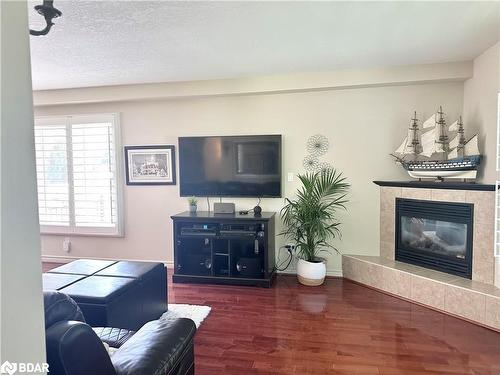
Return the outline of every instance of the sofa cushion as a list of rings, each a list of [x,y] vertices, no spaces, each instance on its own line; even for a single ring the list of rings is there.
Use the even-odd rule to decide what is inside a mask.
[[[46,329],[61,321],[75,321],[86,322],[79,307],[74,300],[71,299],[68,295],[55,291],[44,291],[43,295],[44,297],[44,309],[45,325]]]
[[[165,266],[161,263],[143,262],[135,261],[120,261],[96,273],[96,275],[101,276],[126,277],[139,279],[145,276],[151,272],[155,272],[156,270],[160,269],[165,273]]]
[[[118,375],[127,374],[185,374],[192,365],[194,361],[193,352],[193,340],[196,330],[196,326],[192,320],[183,318],[177,318],[173,319],[165,319],[155,320],[147,323],[120,348],[115,353],[111,359]],[[141,357],[141,361],[136,360]]]
[[[79,259],[50,270],[48,273],[52,273],[73,274],[89,276],[94,274],[116,263],[116,261],[101,260],[85,259]]]
[[[122,294],[134,286],[137,282],[135,279],[114,277],[96,276],[90,276],[79,281],[60,290],[60,291],[69,295],[78,303],[105,304]]]
[[[45,273],[42,275],[43,287],[43,291],[55,290],[59,290],[74,283],[75,282],[80,280],[84,278],[84,275],[65,274],[51,273]]]
[[[126,329],[109,327],[94,327],[93,330],[102,341],[107,344],[113,348],[118,348],[122,346],[131,336],[135,334],[135,331],[130,330]]]

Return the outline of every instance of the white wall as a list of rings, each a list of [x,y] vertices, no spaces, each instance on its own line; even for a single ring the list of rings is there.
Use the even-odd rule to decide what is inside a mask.
[[[377,179],[407,179],[401,168],[392,161],[389,153],[396,149],[403,138],[413,110],[417,110],[421,119],[431,115],[440,104],[453,120],[462,108],[463,82],[448,82],[431,84],[424,83],[402,86],[364,87],[348,89],[272,94],[214,96],[165,100],[148,100],[94,104],[47,106],[36,108],[36,115],[106,112],[121,112],[123,145],[160,144],[177,144],[177,137],[189,135],[283,134],[283,170],[284,194],[292,197],[298,182],[286,183],[286,172],[303,173],[302,160],[305,155],[305,145],[308,136],[319,133],[330,137],[331,149],[326,158],[345,174],[352,186],[348,212],[342,215],[344,239],[338,246],[341,251],[348,253],[379,255],[379,209],[378,187],[371,182]],[[109,238],[73,237],[70,256],[85,257],[143,259],[172,261],[172,235],[170,215],[187,209],[185,198],[179,198],[179,186],[141,187],[125,187],[125,238]],[[44,255],[67,256],[62,250],[62,236],[43,236],[42,249]],[[265,199],[262,204],[264,210],[279,211],[283,204],[283,199]],[[340,272],[339,257],[334,255],[328,266],[331,275]],[[256,201],[251,199],[234,199],[239,209],[254,207]],[[72,99],[77,96],[78,90],[73,90]],[[284,239],[278,238],[276,244],[282,244]],[[84,94],[90,97],[91,93],[86,89]],[[101,92],[95,88],[96,97]],[[202,200],[201,210],[206,208]]]
[[[1,269],[1,362],[8,360],[12,362],[43,362],[45,358],[44,321],[42,305],[41,263],[39,231],[37,209],[33,133],[33,111],[27,15],[26,3],[22,1],[1,1],[1,8],[1,112]]]
[[[489,183],[493,183],[497,180],[496,167],[497,122],[498,94],[500,91],[500,42],[487,50],[473,61],[473,77],[465,81],[464,88],[463,118],[467,131],[467,135],[470,136],[476,132],[480,132],[480,149],[485,155],[483,162],[481,177],[483,182]]]
[[[487,183],[494,183],[500,179],[500,173],[496,172],[497,141],[498,111],[498,104],[500,89],[500,42],[487,50],[473,61],[473,76],[464,83],[464,120],[466,125],[470,125],[474,131],[478,131],[481,135],[481,141],[480,148],[485,155],[484,163],[482,171],[482,180]],[[495,285],[500,288],[500,257],[495,258]],[[494,245],[495,239],[491,237],[492,251],[492,257],[494,253]]]

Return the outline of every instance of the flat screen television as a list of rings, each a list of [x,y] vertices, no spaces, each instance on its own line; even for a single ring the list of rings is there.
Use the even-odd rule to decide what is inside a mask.
[[[197,137],[179,137],[179,145],[180,196],[236,197],[281,197],[281,135],[257,135],[255,136],[219,136]]]

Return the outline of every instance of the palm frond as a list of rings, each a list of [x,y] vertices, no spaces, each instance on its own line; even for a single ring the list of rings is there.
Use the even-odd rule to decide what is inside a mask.
[[[347,195],[350,185],[346,182],[346,178],[340,173],[333,169],[327,169],[320,172],[312,173],[297,176],[303,185],[297,191],[295,199],[285,198],[285,206],[281,209],[280,214],[284,224],[284,229],[280,234],[295,242],[299,256],[307,260],[313,260],[319,252],[331,249],[337,252],[339,251],[328,242],[328,239],[341,238],[340,223],[336,218],[337,209],[346,209]]]

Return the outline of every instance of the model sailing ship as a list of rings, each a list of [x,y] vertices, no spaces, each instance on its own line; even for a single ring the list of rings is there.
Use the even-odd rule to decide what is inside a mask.
[[[441,106],[438,112],[423,123],[421,132],[419,127],[416,112],[411,120],[407,136],[393,155],[402,165],[411,177],[420,179],[425,178],[437,178],[441,180],[445,178],[462,179],[476,179],[477,170],[481,160],[481,156],[479,152],[477,134],[466,141],[464,133],[464,128],[461,117],[448,127]],[[450,142],[450,133],[456,133]]]

